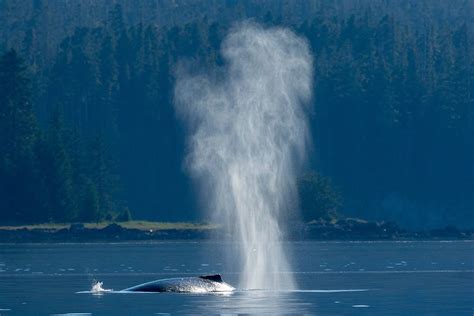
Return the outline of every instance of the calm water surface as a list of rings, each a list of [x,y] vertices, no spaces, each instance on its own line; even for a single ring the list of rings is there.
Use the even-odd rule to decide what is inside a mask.
[[[194,315],[337,315],[474,315],[474,241],[432,242],[296,242],[286,244],[291,257],[293,274],[298,285],[298,290],[289,292],[247,291],[241,289],[230,295],[200,294],[136,293],[106,293],[99,295],[77,292],[89,290],[95,281],[102,281],[104,288],[118,290],[151,280],[163,278],[214,273],[221,273],[228,284],[237,285],[240,269],[232,259],[228,260],[221,248],[233,249],[231,244],[211,242],[183,242],[99,244],[28,244],[22,245],[0,244],[0,315]]]

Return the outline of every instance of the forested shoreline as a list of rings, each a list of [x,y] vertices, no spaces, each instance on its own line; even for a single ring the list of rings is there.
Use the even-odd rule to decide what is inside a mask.
[[[13,49],[2,55],[0,62],[0,143],[1,149],[0,172],[2,223],[94,221],[125,216],[116,212],[125,205],[120,205],[112,198],[119,185],[115,175],[111,173],[112,161],[102,138],[98,136],[87,138],[81,135],[74,129],[66,127],[61,109],[57,107],[51,114],[50,120],[44,128],[40,128],[32,108],[31,97],[31,84],[22,60]],[[127,213],[126,208],[122,212]]]
[[[20,40],[0,39],[0,51],[3,55],[0,71],[1,79],[0,137],[1,157],[0,198],[1,222],[22,221],[88,221],[127,215],[129,206],[134,217],[167,220],[195,220],[199,214],[193,187],[183,167],[186,146],[184,138],[185,131],[176,118],[173,107],[174,77],[177,65],[182,62],[198,65],[195,69],[226,67],[218,49],[222,39],[238,20],[202,16],[180,23],[158,23],[152,20],[131,23],[123,13],[122,4],[107,5],[107,14],[98,26],[79,26],[59,39],[54,37],[57,46],[37,41],[49,26],[32,18],[31,32],[25,32]],[[319,14],[299,19],[284,17],[248,1],[248,8],[259,8],[259,13],[249,17],[267,27],[277,26],[288,27],[307,39],[314,56],[314,103],[308,114],[314,146],[306,170],[302,170],[302,184],[313,173],[330,199],[301,203],[305,219],[317,219],[332,212],[377,220],[395,220],[403,227],[439,227],[449,225],[465,226],[473,222],[474,196],[474,98],[473,93],[474,61],[472,24],[465,17],[463,9],[472,9],[467,2],[460,1],[452,5],[436,2],[419,4],[432,9],[432,16],[423,16],[423,26],[412,23],[421,8],[404,16],[396,9],[380,9],[383,1],[366,2],[352,14],[326,9]],[[19,91],[11,95],[12,73],[16,74]],[[445,9],[458,19],[444,19],[441,12]],[[12,117],[21,117],[22,128],[13,125]],[[36,10],[48,10],[40,1]],[[22,68],[20,59],[25,59],[27,69]],[[244,10],[241,14],[243,21],[249,14]]]

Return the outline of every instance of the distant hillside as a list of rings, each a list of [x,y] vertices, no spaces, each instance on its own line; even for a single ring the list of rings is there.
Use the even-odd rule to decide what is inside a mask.
[[[321,203],[346,215],[374,220],[395,220],[403,227],[414,228],[474,225],[474,1],[468,0],[348,0],[228,1],[82,0],[32,1],[0,0],[0,54],[14,47],[25,61],[26,71],[18,64],[17,71],[31,80],[31,91],[23,86],[24,96],[12,96],[3,103],[23,105],[27,110],[16,112],[1,105],[0,118],[10,123],[12,115],[22,115],[31,131],[22,134],[13,127],[8,130],[33,153],[25,158],[34,174],[41,175],[44,169],[37,161],[37,138],[54,147],[61,139],[61,154],[55,164],[70,171],[57,173],[64,188],[53,197],[41,194],[28,175],[12,173],[12,157],[23,152],[6,137],[0,137],[0,147],[9,149],[0,153],[0,171],[9,174],[9,178],[0,176],[0,213],[15,217],[20,200],[33,211],[55,205],[70,205],[73,214],[81,203],[85,214],[88,205],[107,210],[102,216],[116,216],[118,206],[129,206],[134,218],[165,221],[201,219],[196,191],[183,166],[186,150],[185,129],[176,118],[173,106],[174,76],[177,64],[182,61],[194,63],[197,68],[221,68],[226,65],[219,51],[220,43],[234,23],[250,18],[268,27],[285,26],[307,39],[314,56],[315,77],[313,108],[308,113],[314,145],[307,168],[301,175],[317,173],[315,186],[306,192],[325,195],[305,212],[306,219],[320,215]],[[2,64],[0,88],[9,91],[11,67],[7,61]],[[103,167],[94,167],[88,155],[103,157],[96,162]],[[76,187],[83,188],[83,196],[75,196]],[[19,165],[15,171],[20,173],[26,169]],[[35,191],[38,201],[30,198]]]

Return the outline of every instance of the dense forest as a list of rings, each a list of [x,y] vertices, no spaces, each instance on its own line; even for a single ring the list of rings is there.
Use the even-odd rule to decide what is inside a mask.
[[[39,128],[37,120],[32,108],[30,83],[23,62],[13,49],[2,55],[0,62],[0,144],[1,148],[0,173],[0,207],[2,211],[2,222],[36,222],[99,221],[103,219],[125,219],[130,217],[128,210],[114,201],[114,194],[118,187],[117,177],[111,173],[112,161],[102,138],[98,136],[89,138],[81,137],[77,130],[66,127],[61,108],[57,107],[51,113],[49,122],[43,130]],[[122,207],[122,213],[115,213]]]
[[[235,22],[250,18],[267,26],[286,26],[308,39],[314,58],[314,104],[309,115],[314,148],[310,153],[310,160],[298,183],[308,186],[299,191],[327,195],[314,200],[302,196],[301,207],[307,220],[321,216],[319,209],[375,220],[394,220],[409,228],[455,225],[472,226],[474,205],[474,67],[473,22],[467,18],[474,8],[471,1],[400,1],[398,7],[390,1],[328,1],[323,5],[318,1],[266,1],[218,2],[222,14],[217,13],[211,2],[191,1],[174,2],[142,1],[134,8],[130,1],[94,2],[63,8],[65,16],[72,16],[62,29],[53,28],[61,14],[61,1],[4,1],[0,3],[0,51],[3,55],[0,67],[0,222],[96,220],[119,217],[129,218],[128,205],[134,217],[158,220],[192,220],[200,218],[192,184],[182,167],[186,150],[185,131],[173,111],[174,72],[178,63],[185,61],[196,65],[196,69],[218,67],[224,65],[219,50],[221,41]],[[187,14],[194,5],[202,9],[202,14],[191,16]]]

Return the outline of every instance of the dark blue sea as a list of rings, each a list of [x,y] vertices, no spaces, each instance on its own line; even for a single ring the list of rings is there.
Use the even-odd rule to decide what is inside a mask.
[[[292,264],[292,273],[298,285],[298,290],[274,292],[238,290],[231,294],[118,293],[110,292],[98,294],[77,292],[89,291],[95,282],[103,282],[103,289],[119,290],[144,282],[162,278],[220,273],[226,282],[237,286],[240,271],[234,259],[221,250],[233,247],[224,243],[210,242],[97,243],[85,244],[0,244],[0,315],[231,315],[470,315],[474,315],[474,241],[391,241],[387,242],[294,242],[285,244]]]

